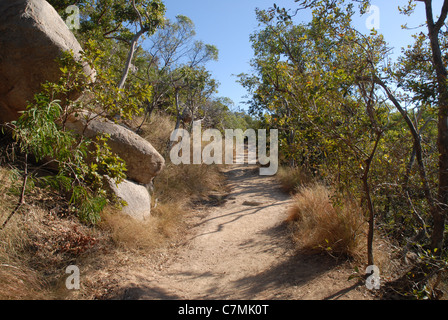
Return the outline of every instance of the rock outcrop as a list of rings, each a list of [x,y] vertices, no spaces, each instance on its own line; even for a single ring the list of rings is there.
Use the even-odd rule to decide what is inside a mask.
[[[44,0],[0,0],[0,124],[18,119],[20,114],[41,90],[41,85],[46,82],[57,82],[62,74],[57,59],[65,52],[69,51],[73,52],[75,61],[79,59],[82,49],[77,40],[53,7]],[[123,208],[124,212],[139,220],[144,220],[149,217],[151,208],[151,196],[148,190],[152,184],[152,179],[162,170],[165,161],[161,155],[154,149],[150,143],[133,132],[108,120],[96,118],[90,121],[82,116],[77,118],[73,117],[65,124],[66,128],[86,137],[91,138],[104,133],[111,135],[108,143],[112,150],[126,162],[128,179],[117,185],[109,178],[105,177],[110,190],[119,198],[126,201],[128,205]],[[84,72],[93,82],[95,78],[95,71],[85,64]],[[73,92],[69,99],[75,100],[81,96],[83,92]]]
[[[56,82],[61,76],[60,65],[54,61],[64,52],[71,50],[77,59],[82,50],[80,44],[53,7],[44,0],[1,0],[0,6],[0,124],[17,119],[20,111],[25,110],[27,104],[33,100],[35,94],[41,91],[41,85],[47,81]],[[83,69],[87,76],[94,78],[94,71],[86,64]],[[72,99],[79,97],[82,92],[73,92]]]
[[[139,221],[143,221],[147,220],[150,216],[151,212],[151,196],[148,191],[146,187],[133,182],[128,180],[123,181],[117,185],[114,180],[106,176],[105,178],[106,182],[106,188],[118,198],[126,202],[126,206],[122,208],[123,213],[124,213]]]
[[[66,129],[71,130],[77,134],[92,139],[101,134],[109,134],[108,144],[112,152],[116,154],[126,162],[126,170],[127,179],[116,185],[114,181],[108,177],[105,177],[109,191],[116,195],[118,198],[125,201],[127,205],[123,207],[123,212],[138,220],[143,221],[149,218],[151,210],[151,195],[149,190],[152,186],[152,180],[163,168],[165,164],[165,160],[149,142],[130,130],[109,120],[97,116],[97,115],[84,112],[75,117],[70,117],[65,124]]]
[[[165,164],[165,160],[149,142],[130,130],[124,127],[106,119],[98,117],[92,114],[81,113],[78,117],[70,117],[65,124],[66,128],[75,132],[88,138],[93,139],[100,134],[108,134],[110,137],[108,141],[108,145],[114,153],[120,156],[126,163],[126,174],[128,179],[144,185],[149,184],[156,175],[161,171]]]

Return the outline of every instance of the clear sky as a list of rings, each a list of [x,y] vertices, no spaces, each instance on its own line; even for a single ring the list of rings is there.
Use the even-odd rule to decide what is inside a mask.
[[[236,81],[236,75],[245,72],[251,72],[249,63],[254,54],[248,37],[257,29],[258,25],[255,16],[255,8],[266,9],[272,7],[273,3],[286,8],[297,8],[297,3],[291,0],[163,0],[167,10],[166,17],[173,20],[176,15],[182,14],[192,19],[196,28],[196,39],[206,43],[216,45],[219,51],[219,62],[209,62],[207,68],[220,83],[218,96],[231,98],[234,102],[236,107],[246,108],[243,102],[247,93]],[[410,30],[402,30],[401,25],[407,23],[409,27],[416,27],[425,21],[424,8],[422,3],[418,3],[415,13],[410,17],[399,14],[398,5],[404,5],[408,0],[372,0],[371,4],[377,7],[378,14],[373,21],[375,11],[360,17],[356,17],[355,26],[360,32],[368,32],[366,22],[375,23],[379,17],[378,31],[384,35],[387,42],[394,48],[394,58],[400,53],[400,48],[411,43],[411,35],[421,31],[426,32],[425,28]],[[296,19],[305,22],[309,21],[310,14],[302,11]],[[440,7],[438,3],[443,1],[434,0],[434,6],[437,11]]]

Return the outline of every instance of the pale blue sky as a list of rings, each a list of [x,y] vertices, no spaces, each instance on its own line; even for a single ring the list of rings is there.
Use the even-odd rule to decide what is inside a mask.
[[[283,0],[279,1],[271,0],[163,0],[167,9],[166,17],[172,19],[177,15],[181,14],[189,17],[195,23],[197,39],[210,44],[216,45],[219,50],[219,61],[210,63],[206,66],[220,83],[219,92],[216,96],[229,97],[234,101],[236,107],[246,107],[242,102],[247,100],[242,97],[248,93],[236,82],[237,78],[233,75],[250,71],[249,62],[253,55],[249,37],[257,28],[258,24],[255,17],[255,8],[267,9],[272,6],[274,2],[279,6],[287,8],[296,8],[297,4],[292,0]],[[416,27],[425,21],[424,8],[422,3],[418,3],[415,13],[410,17],[399,14],[398,5],[406,4],[408,0],[372,0],[371,4],[379,7],[379,32],[384,34],[386,41],[394,48],[394,58],[400,53],[400,48],[411,43],[411,35],[420,31],[427,32],[424,28],[409,31],[401,29],[401,25],[408,23],[408,27]],[[356,18],[355,25],[359,31],[368,32],[366,21],[369,15]],[[309,22],[309,13],[302,11],[296,19]],[[438,10],[440,1],[435,0],[434,8]]]

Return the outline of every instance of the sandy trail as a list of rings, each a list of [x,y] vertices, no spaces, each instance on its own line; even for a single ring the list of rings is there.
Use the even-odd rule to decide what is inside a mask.
[[[231,191],[222,205],[213,208],[190,231],[191,236],[172,258],[167,261],[158,272],[134,271],[124,289],[122,299],[272,299],[364,299],[369,298],[363,287],[356,286],[354,281],[347,281],[350,271],[327,256],[308,256],[295,252],[287,232],[287,226],[283,223],[291,197],[281,192],[274,177],[259,175],[258,167],[245,165],[231,165],[225,171],[231,185]]]

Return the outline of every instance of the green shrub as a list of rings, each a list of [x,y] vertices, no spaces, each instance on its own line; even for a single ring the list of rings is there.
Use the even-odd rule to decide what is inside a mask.
[[[67,53],[60,59],[62,76],[58,82],[44,84],[40,93],[35,95],[34,101],[30,103],[19,119],[3,126],[10,129],[21,153],[26,155],[31,154],[39,164],[50,164],[58,169],[56,174],[39,177],[34,173],[26,174],[28,179],[35,180],[42,185],[47,185],[67,195],[73,212],[76,212],[81,220],[90,223],[98,222],[100,212],[108,202],[108,197],[103,186],[103,176],[107,175],[118,183],[125,178],[126,164],[117,155],[112,153],[107,144],[108,139],[107,135],[98,136],[94,139],[88,139],[65,129],[65,123],[70,116],[75,116],[83,111],[95,112],[110,118],[117,116],[128,119],[141,112],[140,103],[149,97],[150,88],[146,86],[134,85],[127,89],[119,89],[109,80],[110,72],[98,64],[104,54],[95,47],[95,43],[89,41],[88,46],[90,55],[85,55],[82,62],[75,62],[71,53]],[[93,83],[83,72],[83,63],[89,63],[96,71],[96,79]],[[82,99],[75,101],[70,100],[72,93],[81,91],[85,93]]]

